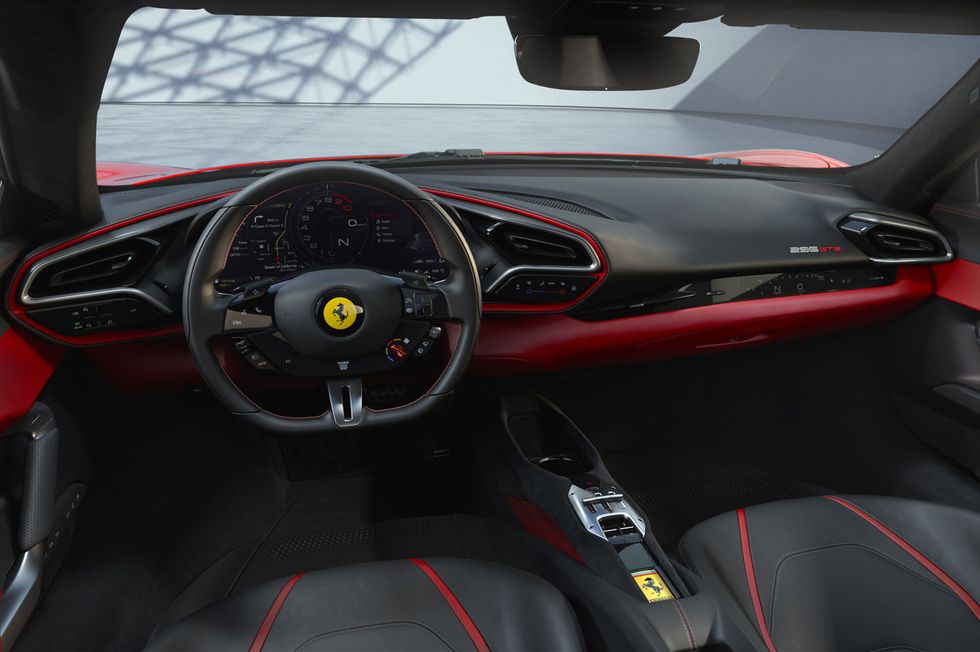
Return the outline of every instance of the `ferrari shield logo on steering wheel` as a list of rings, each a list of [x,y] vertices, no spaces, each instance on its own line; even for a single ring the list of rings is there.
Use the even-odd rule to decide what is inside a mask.
[[[359,312],[357,306],[347,297],[340,296],[330,299],[324,306],[322,314],[325,324],[330,328],[336,330],[345,330],[351,327],[354,323]]]

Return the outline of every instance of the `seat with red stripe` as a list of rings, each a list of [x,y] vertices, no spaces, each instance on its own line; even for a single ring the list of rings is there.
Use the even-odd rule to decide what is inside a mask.
[[[535,576],[510,567],[478,561],[439,558],[399,560],[351,565],[303,574],[253,587],[214,603],[163,630],[150,641],[148,651],[242,650],[252,652],[290,650],[316,651],[401,650],[582,650],[581,636],[572,609],[558,590]]]
[[[980,650],[980,514],[947,506],[897,498],[825,496],[768,503],[717,516],[691,529],[680,543],[682,561],[702,579],[701,590],[713,593],[758,648],[770,652],[868,650],[883,651]]]

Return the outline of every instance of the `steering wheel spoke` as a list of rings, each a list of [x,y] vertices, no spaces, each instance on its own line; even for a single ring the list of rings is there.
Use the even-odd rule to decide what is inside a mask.
[[[407,278],[403,274],[404,284],[401,289],[402,295],[402,314],[404,319],[411,319],[427,321],[439,321],[454,320],[458,318],[459,311],[454,312],[447,293],[438,285],[429,283],[424,279]]]
[[[271,279],[245,284],[239,293],[226,301],[223,326],[225,334],[237,334],[271,329],[275,327],[275,288]]]
[[[327,381],[327,387],[330,404],[330,411],[334,424],[339,428],[357,427],[362,422],[364,410],[363,399],[363,385],[360,377],[353,377]]]

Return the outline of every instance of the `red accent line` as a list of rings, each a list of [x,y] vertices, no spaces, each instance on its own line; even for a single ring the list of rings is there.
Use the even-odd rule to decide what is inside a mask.
[[[18,303],[17,295],[24,277],[34,264],[46,257],[70,247],[115,230],[156,217],[176,212],[215,201],[233,195],[238,190],[234,190],[204,197],[127,218],[92,230],[39,252],[21,264],[11,284],[7,300],[8,309],[17,320],[34,330],[58,342],[70,344],[97,344],[112,343],[180,333],[183,329],[180,324],[116,333],[108,332],[79,336],[65,335],[52,330],[30,318],[25,308]]]
[[[20,328],[11,326],[0,337],[0,419],[0,434],[28,412],[45,386],[64,353],[64,349],[23,332]]]
[[[424,191],[437,196],[480,205],[520,215],[543,222],[574,234],[584,239],[596,253],[600,266],[597,272],[583,274],[595,278],[594,283],[575,300],[561,304],[527,305],[518,304],[488,303],[483,304],[483,312],[544,312],[551,313],[564,311],[578,304],[594,291],[605,278],[608,268],[608,262],[597,240],[588,232],[580,228],[540,214],[493,201],[448,191],[424,187]]]
[[[490,648],[476,625],[463,606],[443,580],[430,565],[421,559],[415,558],[410,560],[424,572],[429,579],[437,588],[453,611],[474,645],[479,652],[490,652]]]
[[[754,610],[759,632],[769,652],[776,652],[765,618],[759,594],[756,576],[749,541],[746,515],[744,509],[740,508],[736,511],[737,515],[743,560],[746,575],[746,579]]]
[[[870,524],[901,548],[918,562],[935,577],[956,594],[976,618],[980,621],[980,604],[959,584],[941,568],[899,535],[869,514],[849,501],[835,496],[828,495],[823,497],[848,509]]]
[[[468,373],[489,376],[501,376],[613,366],[750,346],[811,336],[881,323],[911,309],[933,293],[933,276],[928,268],[919,266],[899,268],[896,283],[885,286],[797,296],[787,296],[725,303],[597,321],[582,321],[565,314],[487,315],[481,326],[480,337]]]
[[[290,578],[281,589],[262,622],[249,648],[249,652],[261,652],[273,625],[289,594],[304,573],[299,573]]]
[[[485,152],[483,156],[538,156],[571,157],[608,158],[626,159],[651,158],[660,159],[710,161],[714,157],[706,156],[690,156],[655,154],[648,153],[644,154],[636,153],[601,152],[562,152],[558,151],[528,152],[520,151],[498,152]]]
[[[947,263],[933,265],[932,269],[936,279],[937,286],[936,295],[942,298],[975,310],[980,310],[980,264],[962,259],[956,259]]]
[[[541,507],[531,502],[511,496],[506,496],[507,503],[525,531],[540,540],[548,544],[579,562],[585,563],[581,556],[556,523]]]
[[[333,161],[346,161],[368,159],[391,159],[401,157],[405,154],[370,154],[366,155],[355,155],[301,158],[239,163],[184,171],[135,180],[128,184],[108,184],[112,185],[127,185],[134,186],[150,184],[205,173],[261,166],[288,165],[312,162]],[[631,159],[644,158],[709,161],[712,157],[696,156],[679,156],[652,154],[631,154],[604,152],[485,152],[483,156],[570,156]],[[119,163],[99,163],[110,174],[111,168]]]

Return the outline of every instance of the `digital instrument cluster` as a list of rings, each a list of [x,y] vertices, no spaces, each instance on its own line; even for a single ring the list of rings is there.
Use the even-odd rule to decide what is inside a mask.
[[[231,293],[243,284],[271,278],[281,279],[306,269],[334,266],[356,266],[394,274],[406,271],[426,275],[436,282],[448,278],[448,267],[421,218],[406,204],[396,198],[369,186],[349,183],[321,183],[296,187],[268,199],[253,210],[241,225],[233,240],[224,268],[215,282],[217,290]]]

